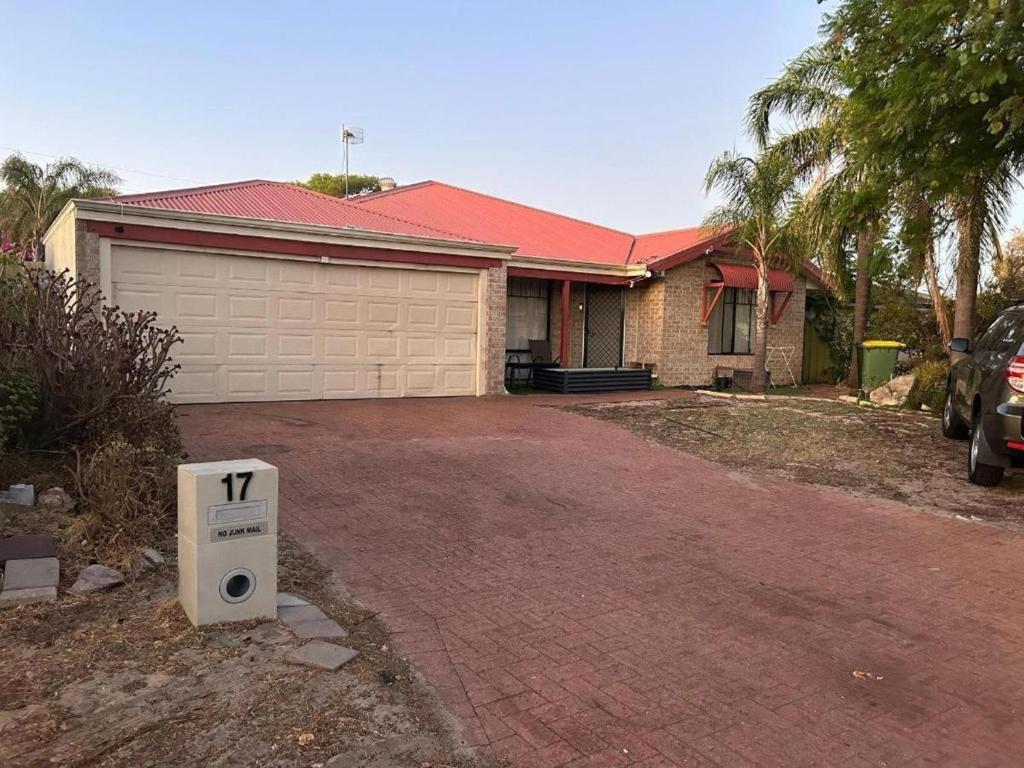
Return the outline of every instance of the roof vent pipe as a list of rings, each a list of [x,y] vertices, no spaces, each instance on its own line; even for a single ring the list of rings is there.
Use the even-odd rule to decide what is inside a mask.
[[[394,179],[390,177],[382,177],[379,179],[380,189],[382,191],[387,191],[394,190],[397,186],[397,185]]]

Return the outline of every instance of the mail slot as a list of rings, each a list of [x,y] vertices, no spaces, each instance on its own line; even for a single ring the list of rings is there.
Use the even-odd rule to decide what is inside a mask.
[[[179,599],[189,619],[197,626],[221,622],[276,617],[278,473],[276,467],[257,459],[185,464],[178,466],[178,535]]]

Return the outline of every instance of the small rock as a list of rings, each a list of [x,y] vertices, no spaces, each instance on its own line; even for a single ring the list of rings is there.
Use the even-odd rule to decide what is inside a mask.
[[[846,395],[840,395],[838,398],[840,401],[852,404],[858,404],[859,400],[856,396]]]
[[[334,671],[358,656],[358,652],[351,648],[340,646],[320,640],[314,640],[288,654],[286,658],[291,663],[317,667]]]
[[[885,384],[871,391],[868,397],[873,404],[884,406],[901,406],[906,400],[915,381],[915,375],[911,373],[895,377]]]
[[[100,564],[94,564],[86,567],[81,571],[78,578],[71,588],[71,592],[79,594],[108,589],[124,583],[124,575],[116,570]]]
[[[144,548],[140,553],[139,562],[140,566],[146,569],[157,568],[161,566],[165,563],[165,559],[160,552],[152,548]]]
[[[57,487],[53,487],[40,493],[36,499],[36,505],[45,510],[57,513],[64,514],[70,511],[74,506],[74,501],[68,493],[63,488]]]

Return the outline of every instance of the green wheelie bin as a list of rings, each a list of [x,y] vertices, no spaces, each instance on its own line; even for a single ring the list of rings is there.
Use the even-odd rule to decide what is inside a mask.
[[[863,392],[868,393],[891,380],[899,352],[905,345],[897,341],[875,340],[861,342],[861,388]]]

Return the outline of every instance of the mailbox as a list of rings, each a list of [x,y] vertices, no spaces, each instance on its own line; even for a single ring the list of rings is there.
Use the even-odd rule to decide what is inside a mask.
[[[179,599],[187,615],[194,625],[259,618],[276,618],[278,468],[257,459],[238,460],[178,465],[178,543]]]

